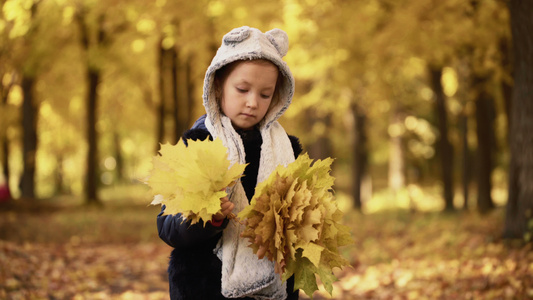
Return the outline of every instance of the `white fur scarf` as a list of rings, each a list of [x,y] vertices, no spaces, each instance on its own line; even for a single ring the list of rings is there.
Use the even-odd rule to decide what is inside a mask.
[[[287,298],[286,283],[282,283],[280,276],[274,272],[274,264],[266,258],[260,260],[248,246],[249,241],[240,236],[246,227],[235,221],[231,221],[223,232],[223,235],[215,251],[222,262],[222,294],[228,298],[251,297],[255,299],[283,299]],[[260,131],[263,140],[257,182],[259,183],[268,178],[278,165],[287,165],[295,160],[290,140],[282,126],[277,121],[261,127]],[[245,163],[245,153],[243,143],[239,134],[234,130],[230,118],[220,114],[220,123],[212,124],[207,117],[205,125],[214,138],[220,138],[228,149],[228,158],[233,163]],[[229,198],[235,205],[234,213],[236,214],[249,205],[242,183],[238,182],[229,192]]]

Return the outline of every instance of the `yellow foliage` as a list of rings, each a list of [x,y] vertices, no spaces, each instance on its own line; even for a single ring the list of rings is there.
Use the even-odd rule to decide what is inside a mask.
[[[227,196],[225,188],[234,184],[237,179],[241,177],[246,165],[236,163],[231,166],[227,158],[227,150],[219,138],[212,141],[188,141],[188,148],[181,139],[176,145],[165,144],[161,145],[160,156],[153,157],[153,168],[146,182],[151,188],[152,193],[155,197],[151,204],[155,205],[160,204],[165,206],[164,215],[180,213],[193,224],[202,220],[206,221],[211,220],[212,216],[220,211],[220,198]]]
[[[332,268],[345,266],[349,264],[338,252],[338,247],[353,243],[348,228],[340,223],[343,214],[338,208],[331,190],[335,179],[329,174],[332,158],[313,162],[305,153],[287,167],[278,166],[268,179],[259,184],[249,206],[239,213],[239,218],[246,219],[247,228],[241,235],[251,241],[250,246],[260,258],[266,257],[275,263],[275,269],[285,280],[294,275],[295,279],[295,289],[302,289],[307,294],[311,296],[318,288],[315,275],[319,276],[327,291],[332,294],[332,284],[336,279],[332,272]]]

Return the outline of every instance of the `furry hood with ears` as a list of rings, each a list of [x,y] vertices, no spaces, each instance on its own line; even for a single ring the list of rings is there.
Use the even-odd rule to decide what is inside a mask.
[[[207,113],[207,117],[212,125],[220,122],[220,108],[215,98],[214,77],[216,71],[226,65],[235,61],[244,60],[264,59],[272,62],[278,67],[282,76],[281,85],[279,88],[279,100],[276,106],[272,107],[259,125],[261,127],[269,128],[271,124],[281,116],[291,103],[294,92],[294,78],[288,66],[282,59],[286,54],[288,50],[288,36],[284,31],[276,28],[264,33],[257,29],[244,26],[232,30],[223,37],[221,45],[206,72],[204,81],[203,98],[203,103]]]

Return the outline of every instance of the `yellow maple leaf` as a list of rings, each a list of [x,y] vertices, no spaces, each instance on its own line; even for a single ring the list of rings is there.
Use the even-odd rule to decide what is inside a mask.
[[[187,140],[188,146],[180,139],[176,145],[162,144],[158,156],[153,157],[153,167],[146,182],[150,187],[154,197],[153,205],[160,204],[165,206],[164,215],[180,213],[193,224],[202,220],[206,221],[211,220],[212,216],[220,211],[220,198],[227,196],[225,188],[234,184],[236,180],[242,176],[246,165],[237,163],[232,165],[227,158],[227,150],[220,139],[200,141]]]

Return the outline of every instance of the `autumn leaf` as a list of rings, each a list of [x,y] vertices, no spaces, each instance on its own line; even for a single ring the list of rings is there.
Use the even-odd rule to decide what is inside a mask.
[[[304,248],[303,249],[302,256],[308,258],[310,262],[312,262],[314,266],[318,268],[320,262],[321,256],[321,254],[324,249],[325,248],[314,243],[310,243]]]
[[[246,165],[237,163],[232,165],[227,158],[227,150],[220,139],[200,141],[188,140],[188,147],[180,140],[176,145],[162,144],[158,156],[153,156],[153,168],[146,182],[150,187],[154,197],[151,205],[165,205],[164,215],[172,215],[180,213],[193,224],[203,220],[211,220],[213,215],[220,211],[220,198],[227,196],[225,188],[234,184],[236,180],[242,176]]]
[[[285,280],[294,275],[295,281],[295,288],[301,289],[310,296],[318,289],[317,274],[327,290],[331,295],[334,282],[336,278],[332,272],[332,268],[346,266],[350,263],[339,254],[338,247],[353,243],[348,227],[340,223],[342,219],[342,213],[338,208],[331,189],[335,179],[330,175],[332,159],[314,161],[306,154],[299,156],[295,161],[286,167],[278,166],[268,179],[257,185],[255,194],[251,201],[250,205],[240,212],[238,217],[242,220],[246,220],[247,227],[241,236],[249,239],[251,247],[260,259],[265,256],[275,263],[275,269]]]
[[[295,286],[294,284],[295,289],[302,289],[307,295],[312,296],[314,291],[318,290],[318,286],[316,281],[316,277],[315,273],[319,271],[314,267],[310,261],[305,258],[300,258],[295,265],[298,264],[298,268],[293,267],[298,270],[294,275],[295,279]]]

